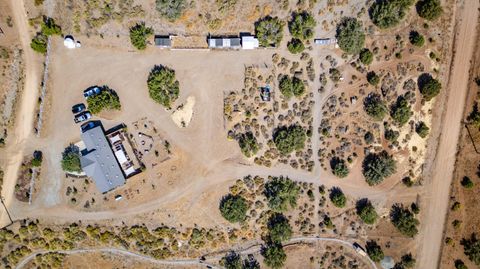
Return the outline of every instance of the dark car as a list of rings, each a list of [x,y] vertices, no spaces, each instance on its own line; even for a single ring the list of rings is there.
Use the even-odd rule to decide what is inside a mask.
[[[85,112],[81,113],[76,116],[75,117],[74,119],[75,123],[79,123],[87,120],[91,118],[91,113],[87,111],[88,112]]]
[[[82,103],[78,104],[77,104],[72,107],[72,113],[75,114],[82,112],[86,109],[86,106]]]
[[[91,96],[93,96],[99,94],[101,92],[101,88],[97,86],[93,86],[88,88],[84,91],[84,97],[87,98]]]
[[[85,123],[81,125],[81,129],[83,133],[84,132],[96,126],[94,122],[90,121],[90,122]]]

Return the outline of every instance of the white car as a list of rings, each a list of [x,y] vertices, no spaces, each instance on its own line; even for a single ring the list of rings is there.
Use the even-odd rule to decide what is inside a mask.
[[[83,112],[77,115],[76,115],[74,119],[75,123],[79,123],[87,120],[91,118],[92,117],[91,113],[87,111],[88,112]]]

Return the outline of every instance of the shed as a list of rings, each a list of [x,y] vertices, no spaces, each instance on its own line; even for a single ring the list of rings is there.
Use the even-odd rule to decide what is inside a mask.
[[[72,36],[68,35],[64,38],[64,46],[70,49],[72,49],[76,48],[76,44]]]
[[[259,47],[259,43],[258,39],[253,36],[242,36],[242,49],[244,49],[249,50],[254,49]]]
[[[155,46],[163,48],[170,48],[171,46],[171,38],[170,36],[166,36],[156,35],[154,39],[155,43]]]
[[[209,38],[208,40],[208,44],[210,48],[240,48],[241,46],[240,38],[233,37],[235,38]]]
[[[314,39],[314,44],[319,45],[327,45],[336,44],[336,39],[334,38],[321,38],[317,39]]]

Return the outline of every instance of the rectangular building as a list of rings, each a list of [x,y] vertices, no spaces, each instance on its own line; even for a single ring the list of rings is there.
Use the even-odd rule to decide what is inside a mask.
[[[172,41],[170,36],[166,36],[156,35],[154,38],[155,46],[162,48],[170,48],[172,45]]]
[[[240,38],[235,37],[233,38],[208,38],[208,44],[210,48],[221,48],[225,49],[232,48],[234,49],[242,47],[241,46]]]

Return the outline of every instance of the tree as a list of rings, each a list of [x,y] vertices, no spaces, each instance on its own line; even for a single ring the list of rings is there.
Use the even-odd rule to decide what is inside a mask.
[[[357,215],[361,218],[364,223],[369,224],[374,224],[378,217],[378,215],[374,207],[370,201],[366,198],[357,201],[356,208]]]
[[[162,105],[167,108],[170,108],[171,104],[178,98],[179,92],[179,82],[175,78],[175,71],[169,68],[162,65],[156,65],[151,71],[147,81],[149,92],[150,97],[156,102]]]
[[[78,147],[77,147],[73,145],[73,144],[66,148],[62,154],[62,158],[61,165],[63,170],[67,172],[74,172],[78,173],[82,172],[82,170],[80,160],[80,153]]]
[[[47,36],[54,35],[60,35],[62,34],[61,27],[55,23],[54,19],[49,17],[44,17],[41,26],[41,33]]]
[[[400,262],[395,265],[394,269],[399,269],[412,268],[415,266],[416,261],[413,257],[411,253],[409,253],[402,256]]]
[[[458,269],[468,269],[468,268],[462,260],[458,259],[456,261],[455,259],[454,265],[455,263],[455,268]]]
[[[418,15],[423,18],[431,21],[436,19],[441,16],[442,12],[443,14],[443,9],[439,0],[421,0],[417,2],[416,7]]]
[[[299,39],[294,38],[288,42],[287,47],[290,53],[291,52],[293,54],[297,54],[303,52],[305,48],[304,43]]]
[[[469,189],[473,188],[474,187],[474,183],[473,182],[469,177],[465,176],[462,179],[461,184],[464,188]]]
[[[391,107],[390,111],[390,115],[395,122],[398,126],[402,126],[409,121],[410,118],[413,114],[412,110],[411,112],[411,107],[408,102],[404,96],[399,96],[396,101]]]
[[[406,236],[410,237],[414,237],[418,232],[417,225],[418,227],[419,221],[415,217],[413,213],[407,208],[400,204],[394,204],[390,212],[390,218],[392,223],[399,231],[401,233]]]
[[[156,0],[156,8],[158,12],[160,12],[161,16],[162,16],[166,18],[170,21],[174,21],[180,17],[183,13],[186,8],[186,4],[187,4],[186,0]]]
[[[367,48],[363,48],[365,49],[362,49],[359,55],[359,58],[362,64],[363,63],[365,65],[369,65],[373,62],[373,58],[374,56],[372,52]]]
[[[478,108],[478,103],[475,103],[473,107],[472,111],[467,118],[468,121],[475,126],[475,127],[480,128],[480,111]]]
[[[424,123],[426,122],[421,121],[416,125],[415,129],[416,133],[422,138],[426,138],[429,133],[429,127]]]
[[[47,52],[47,46],[48,40],[47,36],[44,35],[40,33],[38,33],[32,40],[30,45],[33,50],[39,53],[44,54]]]
[[[32,167],[40,167],[42,163],[43,159],[43,155],[41,151],[36,150],[33,154],[33,158],[30,163]]]
[[[362,24],[357,19],[350,17],[344,17],[341,21],[339,25],[337,26],[336,35],[339,47],[348,54],[355,54],[359,53],[364,46],[365,40],[365,34],[363,30]]]
[[[387,153],[385,150],[377,154],[375,153],[369,153],[365,158],[362,164],[362,168],[363,168],[362,172],[365,178],[367,183],[371,186],[376,185],[382,182],[386,178],[392,175],[396,172],[396,163],[392,156]]]
[[[274,213],[270,218],[268,223],[269,239],[274,243],[279,244],[284,241],[288,241],[291,237],[293,232],[288,220],[283,214],[278,213]]]
[[[301,12],[303,13],[294,13],[292,17],[292,19],[289,23],[289,30],[292,36],[293,37],[301,40],[305,40],[310,39],[313,37],[314,29],[316,25],[316,22],[314,18],[310,13],[306,12]]]
[[[341,189],[337,187],[335,187],[331,189],[329,198],[330,198],[331,201],[336,207],[341,208],[345,207],[347,198]]]
[[[369,11],[370,17],[373,23],[377,26],[382,29],[390,28],[395,26],[405,17],[407,9],[415,2],[412,0],[378,0],[372,4]]]
[[[332,171],[332,173],[336,176],[340,178],[343,178],[349,175],[349,170],[346,164],[345,160],[341,159],[337,157],[335,157],[331,159],[330,164]]]
[[[238,138],[238,143],[241,150],[244,155],[248,158],[254,156],[258,151],[259,147],[256,139],[252,132],[245,132],[247,133],[240,134]]]
[[[379,262],[384,258],[384,254],[382,249],[381,249],[380,245],[378,245],[376,241],[370,240],[372,241],[367,242],[366,247],[366,251],[371,260],[375,262]]]
[[[118,96],[115,91],[111,89],[107,86],[103,86],[101,92],[98,94],[91,96],[87,99],[87,103],[89,111],[94,114],[97,114],[104,110],[121,110],[121,104]]]
[[[421,94],[422,94],[426,101],[429,101],[437,95],[438,95],[442,87],[441,84],[438,80],[433,78],[430,74],[426,73],[424,73],[419,77],[418,82],[419,89]]]
[[[463,238],[461,241],[461,245],[463,246],[464,250],[464,254],[469,257],[469,259],[473,262],[478,266],[480,266],[480,240],[477,239],[475,233],[472,233],[470,238],[469,239]]]
[[[255,25],[255,32],[261,46],[266,47],[277,47],[280,43],[283,37],[283,30],[284,24],[281,20],[275,17],[268,16],[258,21]]]
[[[241,196],[237,195],[228,194],[221,199],[220,205],[219,209],[223,217],[230,222],[234,223],[237,222],[241,222],[245,220],[248,207],[246,199]]]
[[[369,131],[365,133],[364,138],[366,144],[369,145],[373,143],[374,143],[375,139],[374,135]]]
[[[244,260],[243,263],[242,269],[260,269],[260,265],[257,260],[252,257],[248,257],[250,258]]]
[[[284,251],[282,246],[278,244],[269,244],[262,249],[262,256],[264,257],[264,261],[266,265],[272,268],[281,268],[284,264],[286,260],[287,255],[286,257],[285,251]]]
[[[379,81],[380,83],[380,77],[373,71],[371,71],[367,73],[367,80],[370,84],[374,86],[378,85]]]
[[[425,40],[424,36],[419,33],[420,32],[415,31],[411,31],[409,35],[409,40],[411,44],[418,47],[422,47],[424,45],[425,41]]]
[[[385,139],[391,142],[396,142],[400,134],[398,133],[400,132],[387,128],[389,129],[385,129],[384,135]]]
[[[296,205],[298,196],[300,189],[298,185],[287,177],[274,177],[266,183],[264,193],[267,199],[269,207],[273,210],[277,212],[283,212],[287,211],[290,207],[294,208]]]
[[[303,95],[305,91],[305,86],[302,80],[296,77],[291,77],[287,75],[283,75],[280,80],[279,87],[281,93],[288,99],[292,97],[292,96],[299,97]]]
[[[237,253],[233,251],[229,251],[221,260],[220,263],[227,269],[242,269],[242,263],[241,256]]]
[[[278,150],[282,155],[286,155],[291,153],[294,151],[298,151],[303,149],[305,144],[306,136],[306,132],[301,126],[297,125],[292,125],[288,127],[284,126],[277,129],[274,134],[273,139],[275,145]]]
[[[370,93],[364,100],[363,104],[364,106],[364,110],[373,120],[378,121],[382,121],[388,111],[387,108],[380,95],[376,93]]]
[[[130,28],[130,39],[133,46],[139,50],[143,50],[146,48],[147,44],[147,39],[151,36],[153,35],[153,28],[149,27],[146,27],[144,22],[139,22],[141,23],[138,23],[134,26]]]

